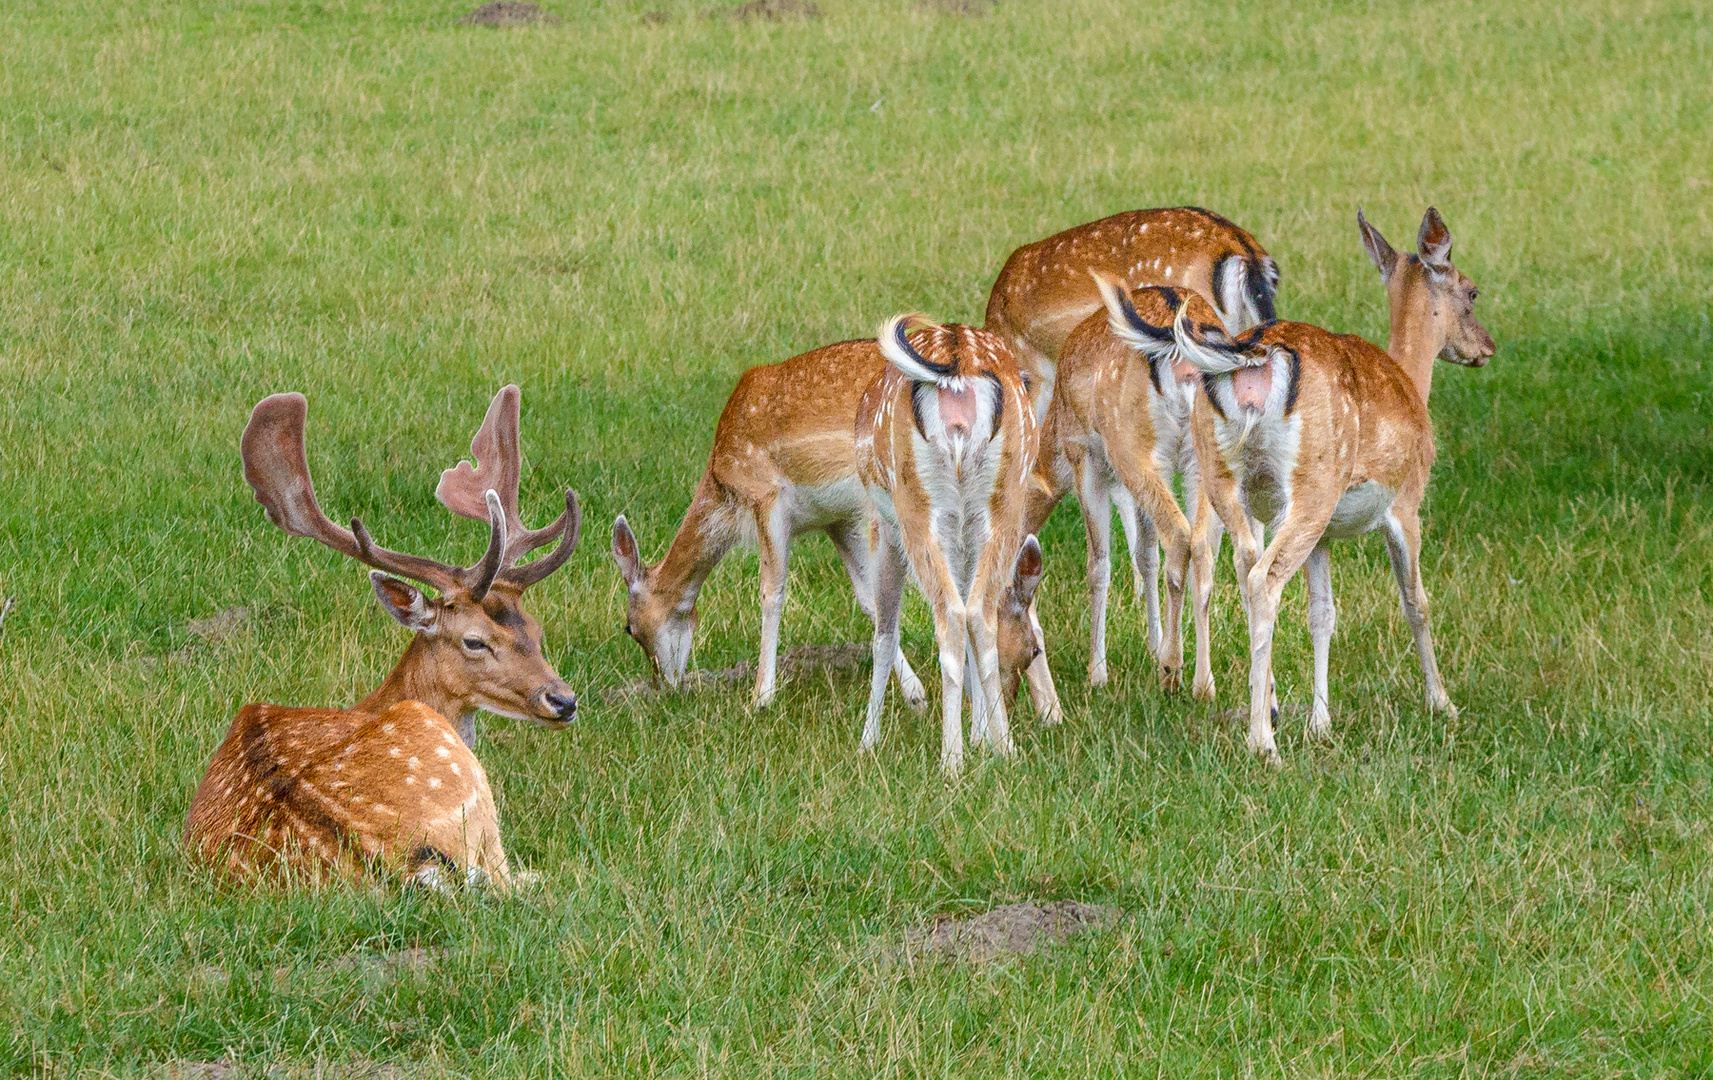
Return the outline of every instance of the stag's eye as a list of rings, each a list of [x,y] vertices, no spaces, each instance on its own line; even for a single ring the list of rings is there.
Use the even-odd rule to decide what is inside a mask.
[[[491,649],[486,642],[480,638],[472,635],[473,636],[466,636],[462,639],[462,643],[465,649],[475,653]]]

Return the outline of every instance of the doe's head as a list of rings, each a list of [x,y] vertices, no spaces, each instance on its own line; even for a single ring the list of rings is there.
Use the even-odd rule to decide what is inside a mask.
[[[669,687],[678,688],[686,671],[698,618],[694,593],[667,596],[658,588],[661,563],[649,565],[642,561],[637,541],[625,517],[621,515],[614,521],[612,553],[627,589],[625,633],[641,647],[658,677]]]
[[[1025,671],[1044,651],[1031,609],[1036,592],[1044,573],[1042,554],[1037,537],[1027,537],[1017,556],[1013,579],[1001,601],[997,639],[1002,701],[1008,704],[1016,699]]]
[[[1451,263],[1452,235],[1436,208],[1427,209],[1419,229],[1417,252],[1399,255],[1358,209],[1358,223],[1366,253],[1378,270],[1387,289],[1395,327],[1401,318],[1426,327],[1437,358],[1470,367],[1483,367],[1496,352],[1495,340],[1473,312],[1479,291],[1475,283]]]
[[[517,516],[519,388],[507,385],[495,397],[470,447],[479,467],[465,461],[444,472],[435,495],[450,511],[489,523],[489,542],[483,557],[471,567],[461,567],[380,547],[357,518],[348,530],[331,522],[320,508],[307,463],[304,440],[307,401],[300,393],[275,394],[256,405],[240,443],[245,476],[274,524],[289,534],[311,538],[372,568],[371,583],[384,610],[416,635],[410,648],[418,659],[413,674],[429,690],[463,710],[479,708],[501,715],[557,726],[574,719],[577,698],[543,654],[540,625],[520,606],[523,592],[561,567],[575,549],[580,531],[580,507],[575,493],[567,489],[565,512],[545,529],[528,530]],[[520,566],[523,556],[552,541],[558,542],[548,555]]]

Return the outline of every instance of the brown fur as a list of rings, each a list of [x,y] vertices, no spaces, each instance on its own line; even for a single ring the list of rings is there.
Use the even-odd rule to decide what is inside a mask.
[[[985,318],[985,328],[1000,335],[1009,345],[1027,381],[1039,415],[1050,398],[1055,366],[1067,338],[1103,302],[1089,272],[1102,271],[1136,288],[1149,285],[1192,289],[1216,304],[1214,274],[1217,264],[1228,255],[1258,262],[1270,259],[1251,234],[1220,216],[1196,207],[1129,211],[1072,228],[1015,250],[1008,258],[991,291]]]
[[[480,764],[441,714],[418,701],[402,701],[378,711],[298,709],[249,704],[239,712],[194,795],[183,842],[221,875],[240,880],[293,871],[313,881],[356,878],[369,871],[416,873],[443,861],[464,869],[477,868],[502,888],[510,879],[492,795]]]

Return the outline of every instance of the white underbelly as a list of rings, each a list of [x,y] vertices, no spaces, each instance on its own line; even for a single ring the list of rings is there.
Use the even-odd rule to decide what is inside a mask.
[[[859,479],[853,475],[829,484],[812,486],[802,485],[791,486],[785,493],[789,500],[787,513],[792,535],[806,531],[824,529],[834,525],[862,518],[866,514],[868,502]]]
[[[1396,492],[1371,479],[1350,489],[1341,497],[1323,535],[1335,539],[1351,538],[1368,532],[1380,526],[1391,508]]]

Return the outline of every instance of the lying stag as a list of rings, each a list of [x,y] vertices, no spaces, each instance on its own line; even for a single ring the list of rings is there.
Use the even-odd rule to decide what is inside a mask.
[[[271,395],[256,406],[240,442],[244,473],[271,522],[289,534],[312,538],[372,568],[371,581],[383,609],[415,635],[401,660],[379,688],[348,710],[252,704],[241,708],[195,794],[184,833],[186,846],[228,878],[245,879],[279,869],[311,878],[403,872],[426,884],[444,886],[459,878],[507,886],[510,878],[491,790],[472,750],[476,709],[558,727],[575,717],[576,698],[542,654],[540,626],[519,606],[523,592],[562,566],[576,547],[581,517],[575,493],[567,490],[565,513],[545,529],[527,530],[517,516],[519,389],[508,385],[497,394],[471,447],[481,468],[462,463],[444,473],[436,496],[455,513],[488,521],[491,536],[484,557],[472,567],[461,568],[379,547],[355,518],[347,531],[323,515],[312,484],[304,447],[305,397],[295,393]],[[524,554],[557,539],[557,547],[542,559],[518,566]],[[431,599],[404,578],[429,586],[439,594]]]

